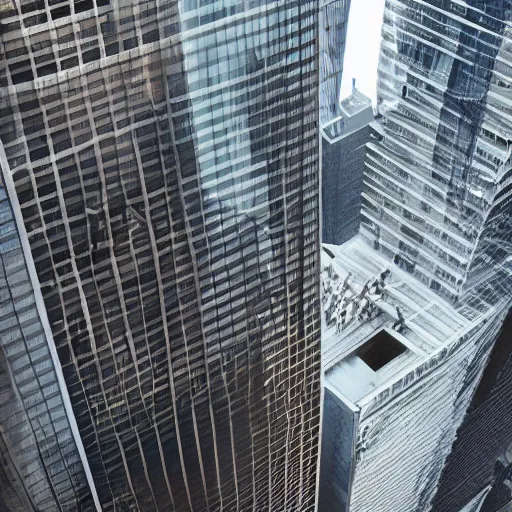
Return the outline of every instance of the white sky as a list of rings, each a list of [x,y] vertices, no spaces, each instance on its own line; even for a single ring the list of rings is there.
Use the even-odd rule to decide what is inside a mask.
[[[376,103],[376,91],[377,73],[381,36],[381,31],[385,0],[352,0],[350,10],[341,89],[341,100],[350,95],[352,87],[352,78],[356,78],[356,86],[362,93],[371,98],[375,107]]]

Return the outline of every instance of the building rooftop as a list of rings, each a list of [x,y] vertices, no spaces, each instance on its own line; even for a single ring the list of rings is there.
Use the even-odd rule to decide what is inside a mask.
[[[459,339],[470,329],[480,322],[485,312],[480,312],[468,306],[456,307],[443,299],[407,273],[387,261],[358,235],[342,246],[324,244],[322,253],[323,309],[322,320],[323,324],[322,353],[326,384],[351,402],[356,404],[369,394],[381,387],[387,387],[405,371],[409,371]],[[332,307],[334,303],[338,303],[338,309]]]
[[[371,100],[355,88],[351,95],[339,102],[339,107],[340,115],[337,117],[322,125],[322,131],[325,139],[331,144],[359,130],[375,120]]]
[[[368,107],[372,107],[371,100],[355,87],[351,95],[340,101],[340,108],[343,115],[347,117],[351,118],[355,116],[360,113],[368,111]],[[370,110],[369,122],[373,119],[372,110]]]

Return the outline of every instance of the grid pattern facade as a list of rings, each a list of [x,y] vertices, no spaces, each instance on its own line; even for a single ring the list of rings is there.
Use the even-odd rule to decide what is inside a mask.
[[[13,180],[56,345],[102,508],[107,510],[181,511],[314,510],[319,426],[320,375],[318,275],[318,6],[316,1],[227,1],[159,0],[120,2],[105,0],[72,2],[1,0],[0,133],[10,167],[4,178]]]
[[[442,470],[481,376],[488,356],[505,317],[501,312],[484,323],[474,326],[460,339],[406,374],[387,389],[372,399],[362,408],[354,458],[356,462],[350,498],[350,512],[391,512],[430,511]]]
[[[489,481],[489,464],[500,443],[475,446],[475,431],[462,424],[512,301],[512,139],[510,118],[512,74],[511,2],[486,0],[386,0],[379,69],[378,96],[382,140],[368,143],[367,148],[360,238],[332,252],[332,262],[361,284],[374,282],[358,273],[367,267],[378,275],[388,259],[395,264],[390,272],[403,275],[409,285],[386,284],[375,305],[385,313],[398,311],[391,321],[381,314],[363,321],[360,329],[342,326],[340,337],[325,335],[333,360],[338,349],[339,374],[326,372],[326,381],[339,386],[340,397],[350,404],[350,393],[364,378],[363,373],[347,373],[355,347],[374,332],[378,324],[406,318],[402,338],[416,347],[419,340],[436,343],[414,362],[392,362],[382,368],[365,396],[354,399],[356,434],[347,510],[361,512],[402,512],[438,510],[458,511],[455,486],[465,487],[466,505]],[[503,480],[511,474],[508,466],[495,475],[497,484],[488,497],[503,492]],[[321,489],[344,510],[338,487]],[[506,450],[506,421],[497,430]],[[428,298],[437,294],[453,304],[436,297],[436,307],[428,306]],[[466,461],[480,467],[468,477]],[[321,452],[329,469],[331,452]],[[503,375],[502,393],[507,393],[507,375]],[[497,410],[506,411],[508,400],[504,399]],[[488,420],[492,423],[490,408],[482,408]],[[424,304],[411,315],[417,299]],[[463,445],[457,442],[457,435],[466,436]],[[329,429],[341,428],[339,418]],[[344,468],[342,456],[335,462]],[[464,327],[459,329],[456,324],[463,319]],[[477,452],[482,453],[482,467]]]
[[[384,137],[381,141],[368,144],[364,180],[361,234],[374,248],[433,291],[454,304],[459,313],[476,322],[476,327],[454,342],[446,331],[441,338],[445,348],[363,407],[355,458],[357,462],[350,500],[350,511],[430,510],[443,504],[451,511],[457,509],[445,481],[439,490],[444,464],[449,464],[445,477],[460,472],[449,456],[464,418],[511,303],[512,277],[511,255],[512,189],[512,144],[510,88],[512,84],[512,49],[510,28],[510,1],[386,0],[378,81],[378,105]],[[406,325],[406,337],[414,328],[413,321]],[[454,455],[463,461],[458,444]],[[476,446],[465,446],[473,452]]]
[[[0,510],[14,512],[35,512],[40,510],[66,512],[82,511],[93,512],[95,508],[80,456],[75,441],[67,414],[45,332],[37,308],[32,285],[26,265],[14,218],[5,188],[0,181],[0,461]]]
[[[351,0],[320,0],[319,25],[320,47],[320,119],[322,125],[330,121],[339,115],[339,108],[340,92],[348,22]]]
[[[324,138],[322,142],[322,243],[341,245],[357,235],[360,227],[363,178],[365,167],[366,144],[371,141],[371,129],[369,124],[331,143]]]
[[[463,4],[450,0],[387,0],[385,11],[379,71],[378,100],[385,136],[382,143],[369,145],[363,199],[363,234],[387,256],[449,301],[468,300],[479,285],[485,265],[488,278],[510,253],[510,236],[504,237],[505,230],[499,223],[510,223],[510,196],[511,144],[509,87],[512,81],[511,48],[506,21],[510,16],[510,1],[470,1]]]
[[[445,512],[458,511],[463,512],[464,506],[488,486],[492,486],[492,490],[484,500],[479,512],[497,512],[511,500],[511,491],[503,482],[510,477],[512,467],[510,463],[510,448],[512,444],[512,396],[510,391],[512,383],[512,361],[510,343],[510,336],[512,332],[512,312],[510,312],[503,327],[467,414],[457,434],[457,438],[442,473],[432,507],[432,512]]]

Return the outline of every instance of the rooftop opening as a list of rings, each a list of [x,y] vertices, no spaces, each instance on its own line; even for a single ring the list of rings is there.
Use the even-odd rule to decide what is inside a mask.
[[[361,359],[374,371],[377,371],[389,363],[407,350],[408,349],[386,330],[381,330],[359,348],[356,354]]]

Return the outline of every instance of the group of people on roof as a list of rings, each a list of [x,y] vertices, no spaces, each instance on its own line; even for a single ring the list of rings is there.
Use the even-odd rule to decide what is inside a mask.
[[[343,329],[356,319],[362,320],[380,316],[382,312],[376,303],[382,298],[386,284],[386,280],[390,274],[390,270],[386,269],[377,277],[367,281],[360,292],[356,292],[351,284],[352,274],[349,272],[345,279],[341,280],[340,276],[334,270],[331,263],[323,268],[322,275],[322,299],[327,327],[336,326],[336,333],[340,333]],[[403,316],[397,307],[398,320],[393,327],[400,331],[405,326]]]

